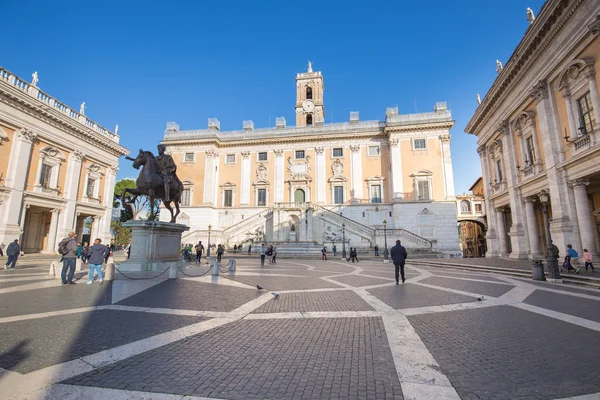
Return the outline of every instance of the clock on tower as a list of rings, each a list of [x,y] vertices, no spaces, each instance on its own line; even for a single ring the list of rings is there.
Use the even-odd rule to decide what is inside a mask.
[[[312,62],[308,62],[308,72],[298,73],[296,78],[297,86],[296,115],[296,127],[302,127],[323,124],[325,115],[323,100],[323,90],[324,92],[323,78],[320,71],[312,71]]]

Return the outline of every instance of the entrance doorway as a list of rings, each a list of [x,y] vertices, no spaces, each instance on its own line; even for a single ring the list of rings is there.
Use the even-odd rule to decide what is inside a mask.
[[[25,217],[24,229],[22,240],[22,248],[24,253],[37,253],[48,250],[50,246],[48,242],[52,216],[51,210],[44,208],[35,206],[31,206],[27,210]]]
[[[297,203],[304,203],[305,201],[305,194],[304,190],[300,189],[297,189],[294,193],[294,202]]]

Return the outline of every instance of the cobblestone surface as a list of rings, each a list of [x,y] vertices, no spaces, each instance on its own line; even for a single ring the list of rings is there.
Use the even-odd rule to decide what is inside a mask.
[[[2,336],[0,343],[0,367],[22,373],[27,373],[41,368],[71,360],[181,327],[201,321],[199,317],[108,310],[101,310],[92,312],[80,313],[6,323],[1,324]]]
[[[347,284],[353,286],[358,287],[395,282],[389,280],[370,277],[366,276],[356,275],[349,275],[345,276],[335,277],[330,278],[330,279]]]
[[[367,290],[379,299],[395,309],[413,308],[422,307],[469,302],[476,301],[476,297],[471,297],[428,288],[408,283],[386,287],[371,289]]]
[[[147,391],[235,399],[403,399],[402,394],[381,318],[336,318],[332,319],[303,319],[239,321],[186,339],[71,379],[64,383]]]
[[[553,399],[600,392],[600,363],[597,352],[588,350],[596,347],[600,339],[599,332],[508,306],[409,316],[409,320],[454,386],[463,399]]]
[[[499,297],[514,288],[515,286],[471,281],[440,277],[431,277],[420,281],[421,283],[443,287],[467,292],[486,295],[493,297]]]
[[[543,308],[579,317],[598,322],[600,322],[600,300],[595,300],[575,297],[542,290],[536,290],[522,302]]]
[[[43,279],[31,280],[23,281],[17,280],[13,281],[13,280],[6,282],[0,282],[0,289],[4,289],[5,288],[19,286],[24,285],[41,282],[47,280],[49,280],[48,279]]]
[[[328,282],[316,277],[296,277],[292,278],[288,277],[272,276],[265,275],[263,276],[225,276],[225,278],[246,284],[253,287],[259,285],[270,291],[277,290],[293,290],[310,289],[333,288],[339,288],[342,286]]]
[[[600,290],[596,289],[592,290],[587,289],[580,289],[575,286],[566,283],[558,284],[538,281],[534,281],[530,279],[526,279],[514,278],[525,283],[543,288],[552,289],[574,293],[577,293],[600,297]]]
[[[462,278],[473,279],[484,280],[492,282],[506,283],[508,282],[492,277],[491,275],[479,274],[454,274],[446,272],[442,272],[438,270],[430,271],[436,276],[456,278]]]
[[[119,302],[119,305],[159,308],[180,309],[204,311],[217,311],[226,312],[231,311],[262,295],[256,290],[238,288],[229,286],[198,282],[180,279],[170,279]]]
[[[76,285],[61,285],[59,280],[55,280],[57,286],[43,289],[38,289],[33,292],[29,291],[22,291],[0,294],[0,317],[55,311],[85,307],[105,305],[111,304],[111,299],[112,285],[109,281],[102,285],[87,285],[80,283]]]
[[[352,291],[332,291],[299,293],[287,293],[283,294],[276,300],[274,299],[269,301],[254,311],[256,313],[306,312],[335,311],[371,311],[375,310],[358,295]]]

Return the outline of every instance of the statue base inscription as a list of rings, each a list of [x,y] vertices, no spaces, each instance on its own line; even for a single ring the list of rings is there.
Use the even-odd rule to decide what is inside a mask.
[[[123,225],[132,229],[131,251],[129,259],[119,264],[118,268],[122,271],[137,272],[143,272],[152,271],[160,273],[169,268],[175,263],[181,262],[181,241],[183,232],[188,231],[189,227],[185,225],[173,223],[157,221],[151,221],[131,220],[124,223]]]

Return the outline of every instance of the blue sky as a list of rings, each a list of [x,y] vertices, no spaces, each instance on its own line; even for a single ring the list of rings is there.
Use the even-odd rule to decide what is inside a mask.
[[[435,101],[447,101],[457,123],[451,132],[456,193],[465,192],[481,173],[475,137],[463,132],[476,107],[476,92],[483,97],[495,79],[495,59],[506,62],[527,28],[526,7],[531,7],[537,15],[543,0],[506,0],[498,2],[432,0],[427,2],[399,1],[332,1],[310,2],[267,1],[179,1],[165,2],[143,1],[39,1],[3,0],[2,11],[0,65],[29,81],[32,71],[38,71],[41,89],[77,110],[82,101],[86,102],[86,115],[112,130],[118,122],[122,144],[133,151],[141,148],[153,150],[162,137],[166,121],[175,121],[184,129],[206,128],[209,117],[219,118],[222,130],[241,129],[242,120],[252,119],[258,128],[273,125],[275,116],[285,116],[290,125],[294,124],[295,74],[305,70],[309,56],[325,78],[326,122],[348,121],[349,111],[359,111],[361,120],[383,119],[386,106],[398,106],[401,113],[432,111]],[[125,162],[121,162],[118,178],[134,176],[136,172]]]

